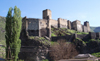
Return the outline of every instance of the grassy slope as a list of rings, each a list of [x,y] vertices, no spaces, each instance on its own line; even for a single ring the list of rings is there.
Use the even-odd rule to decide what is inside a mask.
[[[80,34],[87,34],[89,33],[81,32],[80,32],[73,30],[62,28],[58,29],[60,28],[51,28],[51,36],[59,36],[70,35],[75,33]]]

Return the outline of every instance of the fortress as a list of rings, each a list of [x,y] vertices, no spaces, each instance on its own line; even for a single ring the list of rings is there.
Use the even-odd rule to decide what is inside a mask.
[[[52,19],[52,15],[51,10],[47,9],[45,10],[43,10],[43,19],[30,18],[24,17],[22,20],[22,30],[28,31],[28,35],[31,36],[40,36],[41,37],[46,36],[51,37],[51,27],[60,28],[64,28],[71,29],[81,32],[90,32],[90,28],[89,23],[88,21],[84,22],[84,24],[83,26],[79,20],[76,20],[72,22],[71,21],[66,19],[58,18],[58,20],[56,20]]]

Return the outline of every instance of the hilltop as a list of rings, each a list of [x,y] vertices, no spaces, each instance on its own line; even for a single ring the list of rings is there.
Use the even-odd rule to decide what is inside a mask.
[[[51,41],[47,41],[50,40],[46,37],[39,37],[35,36],[37,37],[30,37],[32,36],[28,37],[29,38],[24,41],[21,42],[23,42],[22,45],[27,46],[32,46],[30,45],[34,46],[38,46],[40,49],[40,47],[44,49],[45,47],[47,49],[49,45],[52,45],[57,42]],[[63,36],[67,35],[71,35],[75,33],[77,33],[79,35],[83,35],[83,34],[87,35],[89,33],[81,32],[77,31],[64,28],[55,28],[51,27],[51,37]],[[79,48],[80,45],[80,47],[85,48],[93,49],[96,50],[94,49],[96,45],[97,49],[99,45],[98,41],[99,43],[100,40],[97,40],[97,42],[93,39],[89,40],[88,42],[82,41],[82,39],[77,38],[76,41],[77,43],[74,45],[79,46],[76,48]],[[0,44],[6,45],[5,44],[5,24],[6,18],[1,16],[0,17]],[[100,27],[90,27],[91,29],[91,31],[97,32],[97,31],[100,32],[100,31],[99,31]],[[0,52],[4,52],[4,51],[4,47],[0,47],[1,48],[3,49],[3,50],[0,50]],[[94,45],[95,43],[95,46],[93,48],[89,46],[91,46]],[[3,56],[1,55],[0,55],[1,58]],[[23,37],[23,38],[27,38],[25,37],[27,36]]]

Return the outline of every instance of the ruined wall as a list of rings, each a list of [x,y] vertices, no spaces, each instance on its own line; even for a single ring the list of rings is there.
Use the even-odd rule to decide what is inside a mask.
[[[65,35],[67,36],[63,36],[51,37],[52,42],[53,41],[57,41],[62,39],[65,40],[69,41],[72,35]]]
[[[45,19],[39,19],[39,29],[46,28],[47,26],[47,20]]]
[[[68,29],[71,29],[71,21],[69,20],[68,19],[67,24]]]
[[[43,37],[43,36],[47,36],[47,20],[45,19],[39,19],[39,35]]]
[[[84,21],[84,25],[88,27],[87,28],[88,32],[90,32],[90,26],[88,21],[86,21],[85,23]]]
[[[77,31],[83,32],[82,31],[82,25],[80,21],[77,21]]]
[[[95,39],[96,37],[96,33],[94,32],[89,32],[89,35],[90,39]]]
[[[58,18],[58,28],[67,28],[67,19]]]
[[[25,16],[22,20],[22,29],[26,29],[26,18]]]
[[[26,31],[28,31],[28,35],[31,36],[39,36],[39,19],[29,18],[27,18],[26,21]]]
[[[28,19],[28,30],[39,30],[39,19],[35,19],[31,18],[33,19],[29,18]]]
[[[87,28],[88,27],[83,25],[82,28],[83,28],[83,32],[88,32]]]
[[[77,30],[76,26],[77,28],[76,21],[74,21],[74,23],[73,21],[71,25],[73,30]]]
[[[74,29],[74,30],[82,32],[83,30],[82,29],[82,25],[80,21],[78,20],[74,20],[76,21],[72,22],[72,29]]]
[[[53,19],[52,18],[51,10],[47,9],[45,10],[43,10],[43,19],[47,19],[47,16],[49,16],[49,19]]]
[[[56,20],[50,19],[50,22],[51,26],[56,27],[54,28],[58,28],[58,21]]]
[[[96,34],[96,38],[100,39],[100,32],[97,32]]]

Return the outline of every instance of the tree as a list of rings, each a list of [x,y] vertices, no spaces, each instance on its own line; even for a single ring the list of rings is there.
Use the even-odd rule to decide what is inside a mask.
[[[50,47],[49,56],[51,60],[52,61],[57,61],[61,59],[67,59],[72,58],[78,54],[77,50],[75,49],[75,45],[71,43],[66,42],[65,40],[61,39],[62,40],[58,40],[57,43],[56,43]]]
[[[21,12],[19,8],[18,9],[16,5],[13,10],[13,8],[9,8],[9,9],[6,19],[6,27],[5,28],[6,32],[5,36],[6,40],[6,58],[9,58],[7,57],[12,58],[15,60],[13,61],[17,61],[18,57],[18,53],[20,52],[21,42],[20,38],[19,40],[21,29],[22,21],[20,20],[22,20],[21,16]],[[12,11],[14,11],[13,14],[12,16]],[[11,54],[11,55],[10,56],[10,54]]]

